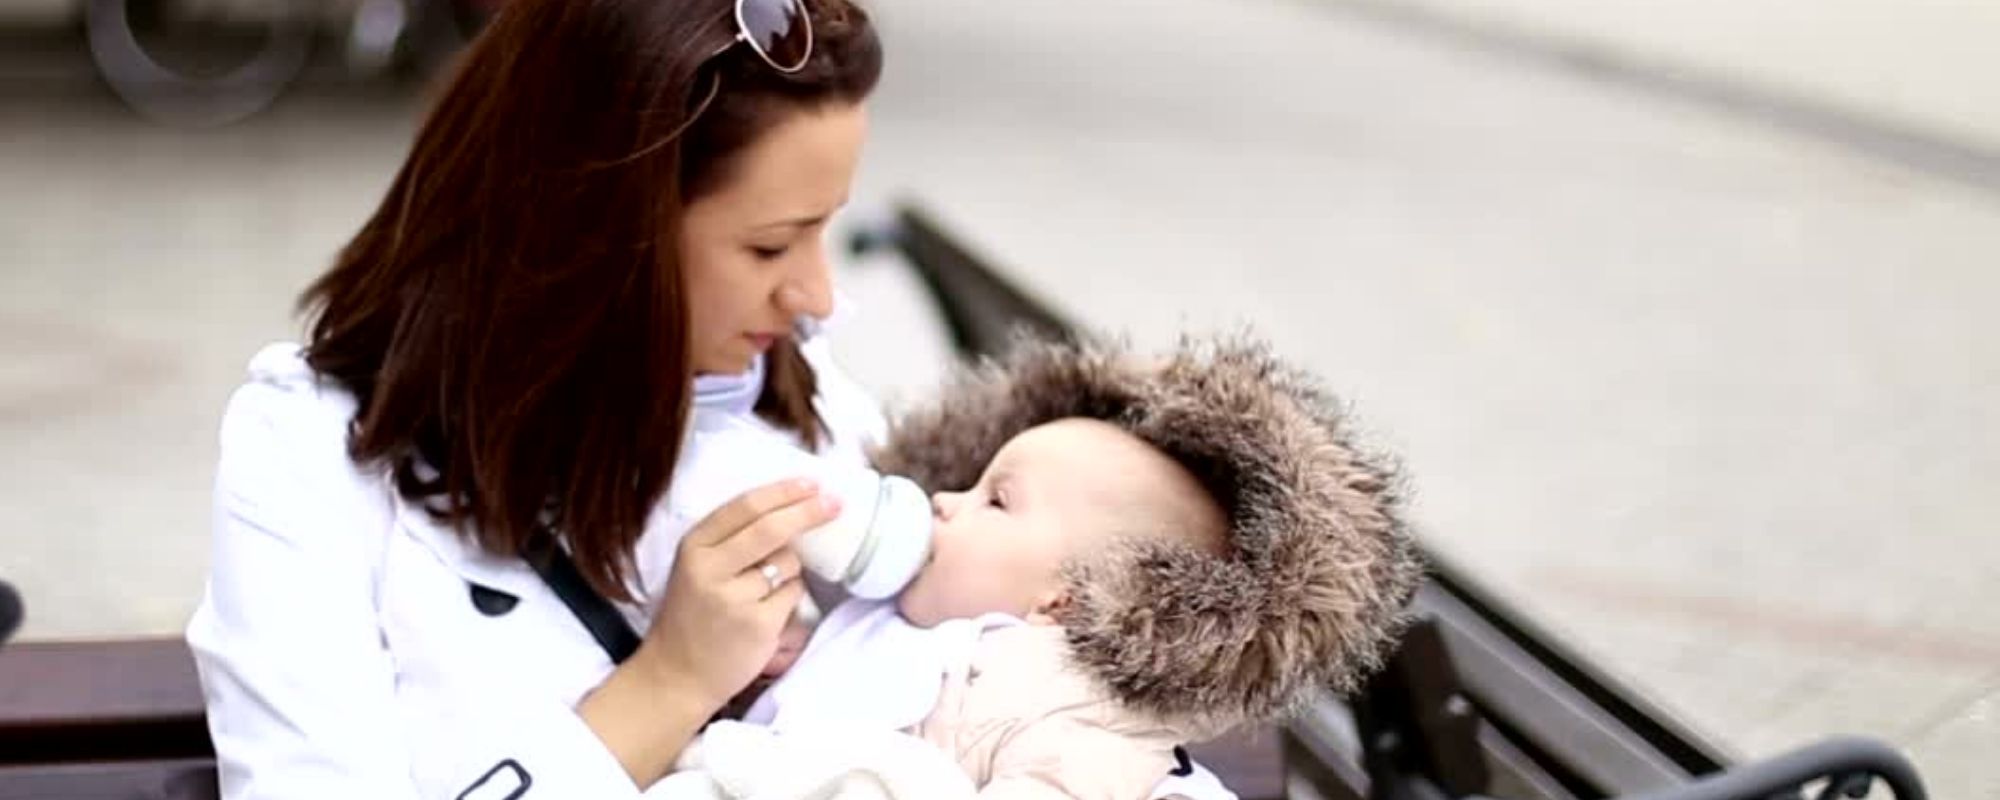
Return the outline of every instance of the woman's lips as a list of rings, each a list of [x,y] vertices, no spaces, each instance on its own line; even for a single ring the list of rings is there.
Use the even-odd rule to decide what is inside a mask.
[[[759,352],[767,351],[777,342],[780,337],[776,335],[768,334],[746,334],[746,337]]]

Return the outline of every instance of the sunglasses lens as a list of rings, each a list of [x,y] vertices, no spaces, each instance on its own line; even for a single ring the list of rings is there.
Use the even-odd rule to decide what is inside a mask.
[[[802,68],[810,54],[812,38],[810,23],[803,0],[738,0],[739,22],[751,45],[776,68],[790,72]]]

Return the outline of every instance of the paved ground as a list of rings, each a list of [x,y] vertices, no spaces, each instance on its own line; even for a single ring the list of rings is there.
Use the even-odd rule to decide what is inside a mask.
[[[859,200],[919,193],[1035,290],[1076,314],[1159,343],[1181,329],[1252,324],[1324,375],[1410,464],[1429,541],[1701,728],[1753,756],[1835,731],[1871,732],[1909,748],[1946,798],[2000,798],[1985,760],[2000,742],[2000,338],[1985,313],[2000,299],[2000,194],[1813,138],[1351,17],[1310,2],[877,0],[893,54]],[[198,592],[215,413],[256,343],[290,333],[288,302],[377,198],[409,135],[406,102],[309,95],[243,127],[202,135],[145,127],[102,101],[0,98],[0,453],[0,569],[30,594],[30,637],[90,637],[176,630]],[[858,264],[847,284],[868,309],[846,340],[858,371],[892,395],[920,391],[943,357],[937,343],[908,344],[927,319],[904,275]]]
[[[1487,30],[1563,44],[1601,58],[1649,63],[1679,72],[1722,77],[1875,118],[2000,148],[2000,81],[1979,78],[2000,72],[2000,4],[1973,0],[1735,0],[1719,3],[1668,3],[1623,0],[1307,0],[1356,8],[1386,8],[1468,22]]]

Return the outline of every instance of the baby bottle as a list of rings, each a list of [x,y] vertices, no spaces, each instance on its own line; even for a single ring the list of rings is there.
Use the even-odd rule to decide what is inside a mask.
[[[841,504],[837,518],[800,536],[795,547],[805,568],[862,599],[883,599],[897,594],[914,578],[930,556],[933,523],[930,502],[923,490],[908,478],[878,473],[863,466],[837,463],[794,446],[772,432],[756,430],[739,424],[704,430],[699,424],[693,431],[675,473],[672,502],[690,519],[699,519],[749,489],[783,479],[804,477],[816,480],[822,493],[836,496]]]

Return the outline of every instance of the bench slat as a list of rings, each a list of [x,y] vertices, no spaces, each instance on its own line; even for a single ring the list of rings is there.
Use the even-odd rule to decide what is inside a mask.
[[[203,702],[191,657],[184,643],[176,638],[129,641],[18,643],[0,649],[0,765],[198,757],[211,752],[203,715]]]
[[[150,800],[216,800],[219,794],[212,761],[199,759],[146,762],[0,767],[0,800],[124,800],[128,798],[146,798]]]
[[[201,715],[203,702],[190,652],[182,640],[161,638],[129,641],[16,643],[0,650],[0,726],[111,721],[158,721]]]

